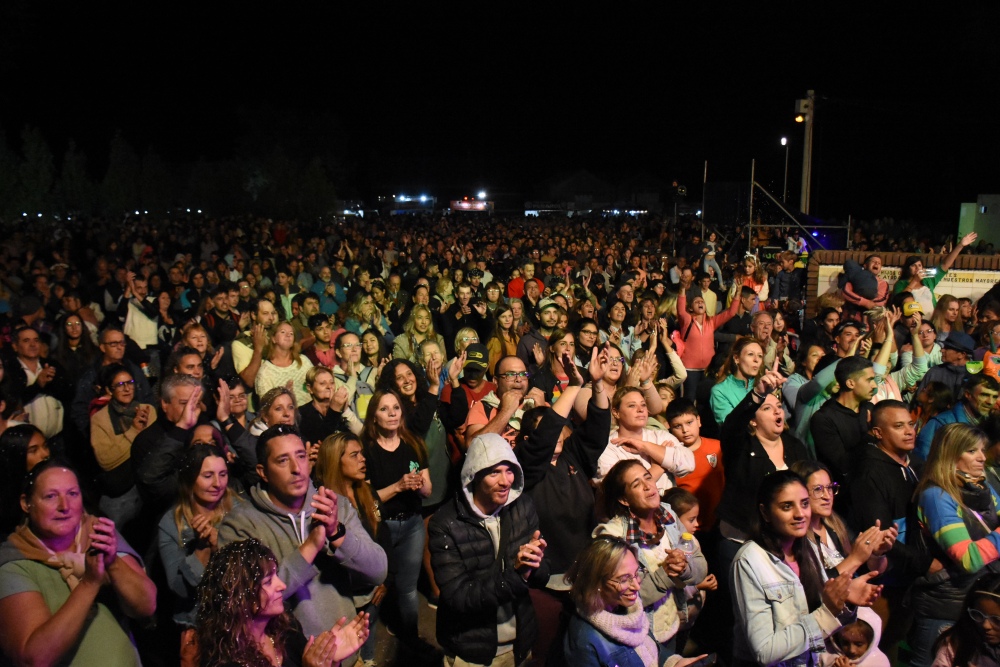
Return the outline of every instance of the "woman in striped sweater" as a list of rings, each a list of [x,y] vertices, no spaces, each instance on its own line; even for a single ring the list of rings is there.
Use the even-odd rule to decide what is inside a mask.
[[[989,445],[985,433],[969,425],[956,423],[940,428],[935,435],[921,481],[915,492],[917,507],[916,525],[907,530],[919,534],[934,560],[927,574],[917,579],[911,590],[911,608],[914,613],[914,622],[908,640],[914,654],[910,664],[915,667],[930,666],[932,661],[931,648],[939,633],[955,624],[963,612],[963,601],[977,577],[986,572],[996,572],[1000,566],[1000,523],[997,516],[1000,499],[985,482],[985,448]]]

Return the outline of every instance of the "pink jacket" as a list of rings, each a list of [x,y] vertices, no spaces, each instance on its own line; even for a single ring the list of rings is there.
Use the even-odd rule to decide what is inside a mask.
[[[738,312],[740,305],[740,299],[734,299],[728,310],[713,316],[705,315],[704,325],[699,325],[686,309],[686,293],[681,289],[677,304],[678,316],[681,325],[680,334],[685,343],[684,351],[681,357],[685,369],[696,370],[703,370],[708,367],[715,352],[714,332],[717,327],[721,327]]]

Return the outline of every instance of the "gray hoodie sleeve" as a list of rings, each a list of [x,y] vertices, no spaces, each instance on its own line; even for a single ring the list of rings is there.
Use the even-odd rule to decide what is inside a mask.
[[[282,558],[277,545],[269,544],[267,536],[270,531],[265,531],[256,525],[253,517],[244,512],[232,511],[225,518],[219,528],[219,546],[252,538],[260,539],[264,544],[276,552],[279,562],[277,573],[287,587],[283,594],[283,599],[287,600],[309,584],[319,573],[319,569],[306,561],[296,548],[290,551]]]
[[[354,574],[353,581],[377,586],[385,581],[388,568],[387,557],[383,549],[372,539],[364,528],[356,511],[347,498],[338,495],[338,520],[345,525],[346,533],[341,546],[330,550],[333,559]]]

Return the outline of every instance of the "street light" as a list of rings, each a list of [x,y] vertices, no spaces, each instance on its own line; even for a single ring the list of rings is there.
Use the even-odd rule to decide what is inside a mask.
[[[783,195],[782,202],[786,204],[787,196],[788,170],[789,160],[789,143],[787,137],[781,137],[781,145],[785,147],[785,165],[784,176]]]

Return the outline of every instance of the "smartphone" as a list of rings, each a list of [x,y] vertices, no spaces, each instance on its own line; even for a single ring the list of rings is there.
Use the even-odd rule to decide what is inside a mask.
[[[690,667],[710,667],[716,664],[717,660],[717,653],[712,653],[703,658],[687,666]]]

